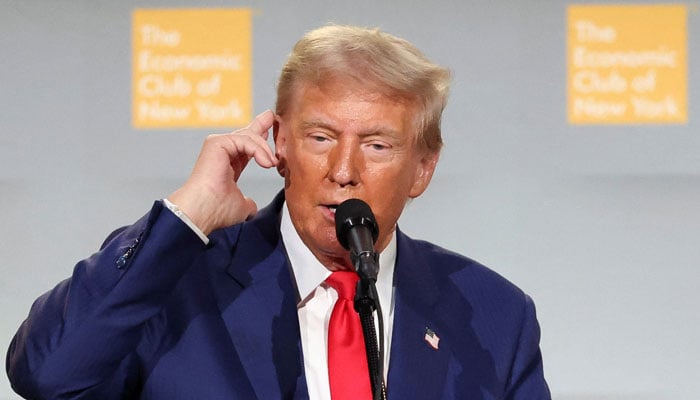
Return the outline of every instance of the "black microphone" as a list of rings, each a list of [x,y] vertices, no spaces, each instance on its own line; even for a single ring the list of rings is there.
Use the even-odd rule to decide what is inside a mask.
[[[375,218],[368,204],[361,200],[357,199],[348,199],[340,204],[337,208],[335,215],[336,235],[338,240],[342,246],[350,251],[350,257],[354,267],[361,279],[370,279],[375,283],[377,278],[379,267],[378,259],[379,255],[374,249],[374,245],[377,239],[379,231]]]

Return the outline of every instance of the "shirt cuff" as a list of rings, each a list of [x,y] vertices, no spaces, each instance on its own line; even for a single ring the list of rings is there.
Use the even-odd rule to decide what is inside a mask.
[[[206,246],[210,242],[208,238],[201,229],[197,227],[183,211],[179,209],[179,207],[171,202],[165,197],[162,201],[168,210],[172,212],[180,219],[201,239]]]

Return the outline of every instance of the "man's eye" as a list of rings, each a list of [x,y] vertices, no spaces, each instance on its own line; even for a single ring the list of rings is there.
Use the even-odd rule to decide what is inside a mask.
[[[316,136],[312,136],[312,139],[317,142],[324,142],[328,140],[329,139],[324,136],[318,136],[314,135]]]
[[[385,150],[389,147],[383,144],[378,143],[374,143],[372,144],[371,145],[372,149],[379,151]]]

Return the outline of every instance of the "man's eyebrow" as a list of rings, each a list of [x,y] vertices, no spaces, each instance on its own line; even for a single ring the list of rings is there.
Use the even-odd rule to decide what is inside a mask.
[[[316,119],[312,119],[314,120],[302,121],[300,124],[300,128],[303,130],[315,128],[321,128],[336,132],[337,130],[330,124],[322,120]]]
[[[359,133],[359,137],[371,137],[373,136],[386,137],[394,139],[401,139],[406,135],[402,132],[390,128],[380,127],[375,128],[371,128],[365,131]]]

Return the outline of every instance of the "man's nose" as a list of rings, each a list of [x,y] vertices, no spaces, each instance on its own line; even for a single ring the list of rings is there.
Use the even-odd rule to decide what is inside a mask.
[[[363,156],[358,145],[349,140],[340,140],[331,153],[329,158],[329,179],[341,186],[345,186],[349,185],[353,186],[358,184],[360,180],[361,166]]]

